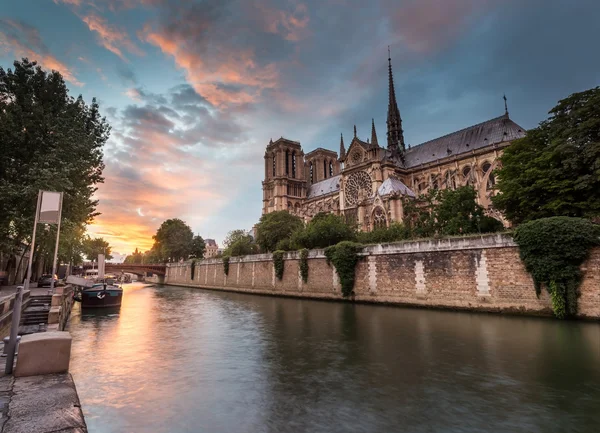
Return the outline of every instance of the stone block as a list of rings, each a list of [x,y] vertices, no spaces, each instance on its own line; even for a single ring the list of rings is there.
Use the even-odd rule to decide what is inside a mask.
[[[50,309],[48,317],[48,324],[52,324],[59,323],[60,313],[63,307],[59,306],[54,306],[50,308]]]
[[[62,294],[54,294],[53,296],[52,294],[51,307],[60,306],[61,306],[62,302]]]
[[[46,332],[27,335],[23,336],[19,345],[19,351],[17,359],[17,364],[14,373],[15,377],[32,376],[67,372],[69,367],[71,347],[71,337],[69,332]]]

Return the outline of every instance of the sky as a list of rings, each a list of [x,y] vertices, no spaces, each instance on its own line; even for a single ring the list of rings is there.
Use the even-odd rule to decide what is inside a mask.
[[[229,230],[251,228],[261,216],[265,148],[271,138],[283,137],[301,142],[305,153],[320,146],[338,151],[340,132],[350,141],[355,124],[360,138],[369,138],[372,118],[381,140],[385,135],[387,104],[387,50],[390,45],[397,96],[407,143],[415,145],[503,114],[506,93],[511,118],[527,130],[536,126],[559,99],[600,84],[600,58],[597,54],[599,1],[593,0],[45,0],[0,0],[0,66],[7,70],[16,58],[29,57],[44,68],[61,71],[73,96],[81,94],[88,103],[97,98],[102,113],[113,127],[104,151],[105,181],[97,191],[100,215],[89,229],[91,235],[104,237],[119,254],[151,248],[157,227],[168,218],[182,218],[196,233],[221,243]]]

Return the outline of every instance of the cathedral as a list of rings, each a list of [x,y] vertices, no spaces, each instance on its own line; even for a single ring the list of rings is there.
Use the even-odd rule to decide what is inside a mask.
[[[502,216],[491,207],[491,197],[494,193],[495,178],[494,173],[503,149],[513,141],[525,136],[525,130],[509,118],[505,100],[505,111],[503,115],[415,146],[405,146],[401,115],[396,100],[391,62],[388,57],[389,95],[387,122],[387,145],[380,145],[373,121],[370,139],[364,141],[358,137],[354,126],[354,135],[347,149],[341,135],[339,154],[331,150],[319,148],[305,154],[299,142],[281,138],[268,144],[265,154],[265,171],[263,185],[263,214],[283,210],[299,216],[307,222],[319,212],[329,212],[341,215],[364,231],[403,221],[403,198],[413,199],[434,189],[443,189],[471,185],[476,189],[478,202],[485,208],[488,214],[502,220]]]

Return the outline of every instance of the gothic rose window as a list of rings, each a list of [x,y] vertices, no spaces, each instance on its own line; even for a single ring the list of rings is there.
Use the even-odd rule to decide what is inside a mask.
[[[360,171],[351,174],[347,179],[344,192],[345,192],[345,201],[347,206],[352,206],[358,203],[361,192],[367,197],[371,196],[372,183],[371,178],[365,171]]]
[[[373,222],[374,228],[385,228],[386,226],[386,219],[384,210],[380,207],[376,207],[373,213]]]
[[[357,150],[358,151],[354,151],[351,156],[352,162],[356,164],[360,162],[362,158],[361,152]]]

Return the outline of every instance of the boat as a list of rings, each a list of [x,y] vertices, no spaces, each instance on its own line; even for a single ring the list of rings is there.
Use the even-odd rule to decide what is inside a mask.
[[[74,300],[81,302],[82,309],[91,308],[97,308],[120,307],[123,295],[123,289],[116,285],[110,284],[106,281],[95,281],[85,278],[70,276],[67,279],[67,283],[73,284],[76,288],[74,295]]]
[[[118,286],[108,284],[104,282],[94,284],[92,287],[84,288],[80,291],[81,297],[81,304],[82,308],[93,308],[116,307],[120,307],[121,305],[123,294],[123,289]]]

